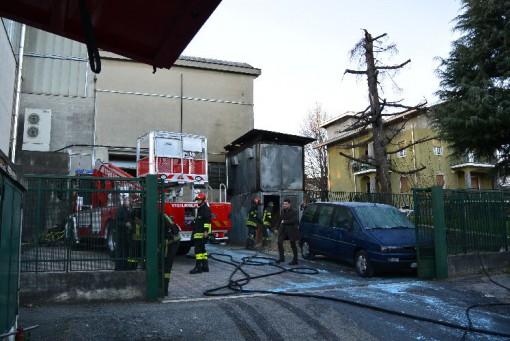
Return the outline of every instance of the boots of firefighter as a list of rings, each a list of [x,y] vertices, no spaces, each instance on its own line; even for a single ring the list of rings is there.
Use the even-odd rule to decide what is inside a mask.
[[[206,259],[207,260],[202,260],[202,269],[201,267],[202,272],[209,272],[208,260]]]
[[[255,249],[254,248],[254,239],[251,238],[251,236],[249,236],[246,243],[246,249],[251,250]]]
[[[191,274],[195,274],[203,272],[202,271],[202,262],[201,260],[197,260],[196,263],[195,267],[191,270],[190,271],[189,273]]]
[[[165,274],[164,283],[164,296],[168,296],[168,290],[169,282],[169,278],[166,278],[167,274]]]

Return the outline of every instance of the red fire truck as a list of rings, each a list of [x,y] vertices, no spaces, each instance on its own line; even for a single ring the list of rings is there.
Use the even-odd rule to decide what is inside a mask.
[[[179,254],[186,254],[192,245],[191,235],[196,214],[197,204],[194,199],[197,193],[202,192],[206,193],[212,213],[212,229],[211,242],[226,242],[231,225],[230,213],[231,209],[230,203],[226,201],[226,186],[221,185],[218,195],[219,201],[211,201],[213,192],[208,185],[207,160],[207,139],[203,136],[170,132],[154,131],[139,137],[137,141],[137,177],[143,177],[149,174],[155,174],[165,182],[164,191],[164,212],[174,220],[182,229]],[[106,190],[114,188],[118,191],[126,190],[127,195],[132,195],[132,202],[136,204],[140,202],[137,192],[141,189],[138,182],[122,181],[122,178],[133,178],[130,174],[110,163],[105,163],[98,160],[96,167],[90,174],[83,174],[103,178],[119,177],[119,181],[107,181],[98,179],[94,188],[105,191],[93,192],[89,205],[84,205],[81,196],[75,196],[75,211],[70,220],[77,244],[83,239],[101,239],[112,253],[115,249],[114,231],[116,210],[122,201],[122,196],[114,196]]]

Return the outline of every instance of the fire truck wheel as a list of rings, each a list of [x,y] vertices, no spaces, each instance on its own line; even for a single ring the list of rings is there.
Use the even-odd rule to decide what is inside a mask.
[[[191,243],[181,242],[179,245],[178,252],[177,250],[177,255],[184,255],[188,254],[191,248]]]
[[[115,254],[116,243],[115,236],[115,229],[114,225],[112,221],[108,221],[106,225],[106,236],[107,234],[106,244],[108,251],[111,255]]]

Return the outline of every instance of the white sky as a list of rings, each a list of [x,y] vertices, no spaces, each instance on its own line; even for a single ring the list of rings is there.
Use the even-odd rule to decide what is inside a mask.
[[[453,41],[458,35],[451,32],[455,23],[451,20],[460,13],[460,4],[455,0],[229,0],[223,0],[183,53],[184,55],[247,63],[262,70],[262,74],[254,82],[254,96],[255,128],[291,134],[297,134],[307,112],[313,110],[318,102],[330,117],[335,117],[347,111],[359,111],[368,106],[366,78],[358,78],[354,75],[343,75],[346,68],[357,69],[357,63],[349,61],[349,52],[362,37],[363,29],[367,29],[374,37],[386,32],[390,41],[396,43],[399,53],[391,58],[386,65],[397,65],[410,58],[412,62],[404,68],[394,80],[404,91],[400,94],[386,93],[388,100],[404,99],[403,104],[414,105],[426,98],[430,105],[438,100],[434,95],[439,86],[439,81],[434,72],[440,62],[435,57],[447,57]]]

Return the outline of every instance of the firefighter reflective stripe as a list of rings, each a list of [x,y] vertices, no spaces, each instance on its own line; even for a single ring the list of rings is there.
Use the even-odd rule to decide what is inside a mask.
[[[207,230],[209,234],[210,233],[212,232],[212,228],[211,223],[204,223],[204,230]]]
[[[207,252],[203,253],[199,253],[195,255],[195,259],[198,260],[207,260],[208,258]]]
[[[140,224],[136,224],[135,227],[135,232],[132,236],[132,240],[140,241],[141,239],[141,237]]]
[[[137,263],[138,261],[138,259],[130,258],[129,257],[127,261],[131,263]]]
[[[272,217],[272,213],[268,211],[264,211],[263,218],[264,227],[265,226],[271,226]]]
[[[171,274],[166,272],[165,271],[164,278],[166,279],[170,279],[171,278]]]
[[[194,239],[202,239],[204,237],[204,233],[194,233]]]
[[[257,210],[253,210],[253,208],[249,213],[247,218],[246,225],[248,226],[257,227]]]

